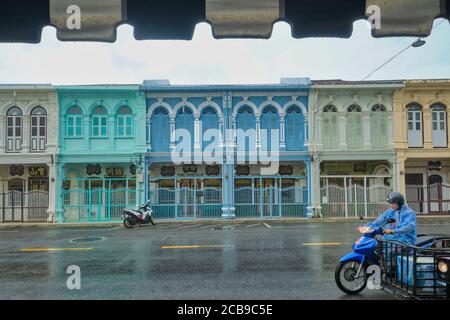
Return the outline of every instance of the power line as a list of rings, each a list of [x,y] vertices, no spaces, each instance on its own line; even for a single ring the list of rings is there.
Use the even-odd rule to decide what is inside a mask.
[[[391,62],[400,55],[406,51],[410,48],[418,41],[422,40],[423,39],[419,37],[419,38],[405,48],[401,50],[381,65],[372,71],[365,77],[360,81],[365,81],[375,73],[384,67]],[[445,21],[448,21],[446,20],[442,20],[431,29],[433,30],[437,28]]]

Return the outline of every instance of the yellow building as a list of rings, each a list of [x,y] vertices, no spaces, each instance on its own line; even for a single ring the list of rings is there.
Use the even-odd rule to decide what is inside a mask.
[[[449,115],[447,110],[450,106],[450,80],[415,80],[406,82],[404,88],[397,90],[394,96],[394,144],[397,159],[394,170],[398,182],[397,189],[406,195],[408,204],[418,213],[425,214],[450,214],[450,150],[448,146],[449,139],[448,120]]]

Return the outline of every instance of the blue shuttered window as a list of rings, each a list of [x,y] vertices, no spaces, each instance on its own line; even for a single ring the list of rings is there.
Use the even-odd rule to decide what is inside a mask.
[[[304,118],[300,108],[297,106],[290,106],[286,113],[285,122],[285,130],[286,150],[291,151],[299,151],[303,150],[304,146]]]
[[[278,147],[279,151],[279,139],[280,119],[277,110],[274,106],[267,106],[263,111],[261,117],[261,146],[263,151],[272,150],[272,139],[274,143],[277,139]],[[278,133],[274,132],[278,129]],[[271,136],[274,135],[274,137]]]
[[[163,107],[158,107],[153,113],[151,120],[151,138],[152,150],[155,152],[170,152],[170,119],[169,112]]]

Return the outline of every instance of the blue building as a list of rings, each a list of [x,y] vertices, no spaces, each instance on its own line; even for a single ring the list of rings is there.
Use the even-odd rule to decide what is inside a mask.
[[[308,124],[308,99],[310,79],[282,79],[281,84],[267,85],[224,85],[188,86],[172,85],[167,81],[145,81],[141,89],[147,96],[147,150],[145,174],[146,196],[151,200],[156,218],[188,219],[304,217],[311,216],[311,156],[308,150],[309,129]]]

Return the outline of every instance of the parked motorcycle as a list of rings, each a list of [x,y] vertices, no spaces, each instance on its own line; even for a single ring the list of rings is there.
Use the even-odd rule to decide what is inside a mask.
[[[150,201],[147,201],[146,203],[140,206],[136,209],[124,209],[122,217],[123,219],[123,223],[126,228],[132,228],[137,225],[141,225],[150,224],[154,225],[156,224],[152,216],[153,211],[150,207]]]
[[[364,235],[358,239],[352,247],[354,251],[341,258],[335,270],[335,281],[340,290],[348,294],[357,294],[364,290],[367,284],[367,267],[371,265],[379,265],[379,257],[377,252],[378,241],[376,237],[378,235],[382,235],[384,226],[397,222],[393,219],[389,219],[386,224],[377,229],[365,226],[361,226],[357,229]]]

